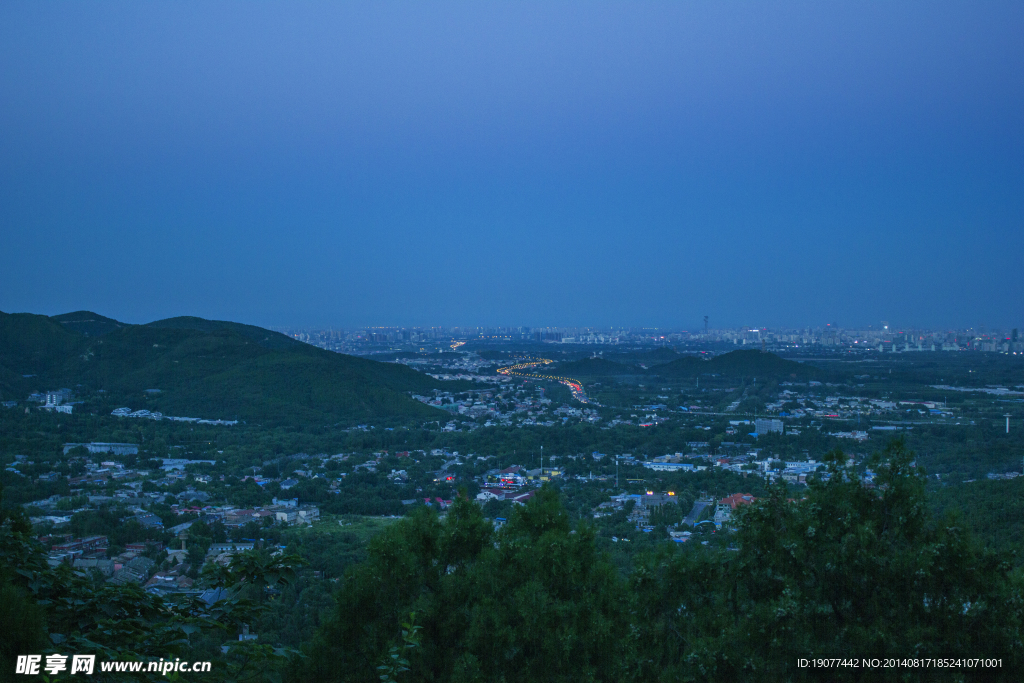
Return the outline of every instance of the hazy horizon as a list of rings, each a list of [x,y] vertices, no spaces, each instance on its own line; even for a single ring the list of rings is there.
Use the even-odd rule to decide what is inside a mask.
[[[382,329],[426,329],[439,328],[464,331],[493,329],[565,330],[622,331],[659,330],[697,334],[703,331],[702,325],[575,325],[547,324],[539,325],[500,323],[491,325],[443,324],[426,325],[398,324],[381,325],[375,324],[353,324],[263,325],[247,320],[217,319],[222,321],[254,325],[281,332],[294,331],[344,331]],[[800,325],[783,326],[729,324],[708,324],[710,332],[745,330],[802,330],[806,329],[821,330],[831,327],[837,330],[860,331],[881,331],[885,328],[894,332],[921,331],[937,332],[972,331],[980,334],[994,332],[1009,332],[1013,329],[1020,329],[1013,326],[990,326],[930,327],[898,324],[891,321],[877,321],[861,324],[843,324],[837,321],[808,323]],[[0,313],[22,313],[53,316],[58,316],[81,312],[86,312],[113,319],[118,322],[136,325],[142,325],[180,316],[171,316],[130,320],[107,315],[100,311],[80,310],[53,313],[42,313],[34,311],[0,311]],[[185,313],[179,317],[203,317]]]
[[[59,4],[8,2],[0,8],[0,311],[53,314],[86,309],[130,323],[187,314],[275,327],[495,325],[701,328],[704,314],[717,326],[807,327],[833,322],[852,328],[879,324],[936,329],[1024,327],[1024,79],[1024,7],[1019,3],[779,3],[435,4],[364,3]]]

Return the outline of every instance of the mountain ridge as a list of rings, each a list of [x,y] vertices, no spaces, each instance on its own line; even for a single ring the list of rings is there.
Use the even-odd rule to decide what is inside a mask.
[[[142,325],[126,324],[85,311],[51,317],[31,314],[0,314],[0,397],[23,400],[28,393],[68,386],[85,396],[93,396],[102,388],[106,400],[176,415],[259,421],[263,423],[311,423],[435,419],[446,414],[411,398],[409,392],[428,392],[440,382],[405,366],[334,353],[255,326],[190,317],[171,318]]]

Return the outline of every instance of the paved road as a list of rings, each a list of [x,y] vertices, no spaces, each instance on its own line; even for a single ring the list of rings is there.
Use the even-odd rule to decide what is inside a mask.
[[[705,508],[713,503],[713,501],[707,500],[702,501],[696,501],[687,517],[683,520],[683,524],[690,525],[690,526],[694,525],[701,515]]]
[[[569,387],[575,399],[583,403],[594,403],[588,399],[581,381],[572,378],[539,374],[523,371],[554,362],[548,359],[537,359],[520,362],[510,366],[497,369],[498,374],[528,378],[546,379],[559,382]]]

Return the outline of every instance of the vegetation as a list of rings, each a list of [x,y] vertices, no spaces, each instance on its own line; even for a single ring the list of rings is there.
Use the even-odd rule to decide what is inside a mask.
[[[956,513],[962,515],[965,523],[985,546],[1012,555],[1015,564],[1024,565],[1024,476],[1011,480],[981,481],[964,484],[936,487],[930,499],[937,514]]]
[[[24,652],[89,652],[120,659],[175,656],[216,661],[214,680],[388,680],[403,681],[798,680],[797,658],[818,656],[999,657],[1004,668],[984,672],[989,680],[1013,680],[1024,661],[1024,583],[1005,553],[982,547],[956,515],[930,513],[924,477],[901,441],[869,463],[877,474],[873,486],[864,485],[840,451],[829,455],[827,479],[813,481],[800,496],[778,484],[757,493],[759,501],[739,509],[734,532],[696,533],[688,544],[659,543],[658,534],[636,534],[634,542],[613,544],[629,554],[628,563],[617,559],[601,529],[566,508],[572,492],[546,486],[525,506],[500,510],[509,522],[497,530],[479,506],[460,496],[444,517],[421,505],[402,520],[332,519],[311,529],[261,530],[267,544],[286,546],[288,556],[258,551],[239,557],[227,570],[205,573],[199,580],[229,588],[228,599],[209,605],[167,602],[130,586],[118,587],[48,565],[19,513],[5,513],[0,531],[1,631],[19,635],[3,643],[5,659]],[[224,532],[198,522],[189,537],[207,545]],[[260,629],[261,645],[233,639],[244,623]],[[651,517],[658,524],[673,523],[678,511],[659,508]],[[836,670],[831,680],[859,680],[856,670]],[[942,680],[973,680],[967,670],[956,670]],[[301,649],[304,657],[268,647],[271,643]]]
[[[756,377],[780,379],[793,381],[823,378],[827,373],[816,367],[784,359],[774,354],[753,350],[739,350],[708,358],[698,355],[680,355],[666,348],[643,354],[615,354],[608,358],[597,357],[561,362],[555,367],[558,374],[586,377],[603,377],[628,376],[673,379],[695,378],[704,375],[711,375],[729,378]]]
[[[877,487],[865,487],[846,466],[841,452],[829,458],[830,480],[812,484],[803,500],[792,501],[784,487],[773,487],[766,498],[742,510],[734,533],[704,546],[660,545],[643,556],[628,576],[622,576],[598,548],[592,527],[571,521],[553,490],[547,488],[496,532],[471,502],[460,499],[443,522],[425,509],[398,523],[371,542],[368,560],[351,571],[336,598],[336,612],[296,669],[296,675],[316,680],[367,681],[402,639],[403,623],[414,612],[419,626],[417,647],[405,651],[408,681],[795,680],[799,656],[1002,657],[1003,669],[986,672],[994,680],[1014,680],[1024,657],[1021,630],[1024,608],[1021,579],[999,553],[981,549],[954,517],[933,518],[927,511],[923,478],[910,465],[911,457],[898,442],[877,462]],[[837,669],[830,680],[859,680],[864,672]],[[973,680],[971,671],[958,670],[942,680]]]
[[[326,351],[258,327],[196,318],[176,318],[143,325],[125,325],[97,316],[85,320],[82,313],[52,318],[37,315],[0,313],[0,397],[23,399],[29,392],[66,386],[88,395],[102,389],[107,402],[182,416],[251,421],[267,424],[338,423],[349,425],[368,420],[402,421],[440,418],[444,413],[411,399],[406,392],[427,392],[439,384],[429,377],[401,365],[383,363]]]
[[[688,356],[656,367],[651,371],[663,377],[694,377],[704,374],[715,374],[725,377],[737,378],[742,377],[756,377],[795,380],[819,379],[824,373],[816,367],[781,358],[777,355],[756,350],[737,350],[705,360],[695,356]]]
[[[267,553],[255,551],[241,555],[215,578],[223,591],[209,601],[198,597],[172,602],[151,594],[132,582],[121,585],[106,584],[100,577],[75,573],[66,565],[50,568],[39,544],[32,539],[26,519],[16,514],[0,513],[0,631],[0,655],[3,659],[0,680],[16,680],[14,661],[17,655],[33,653],[94,654],[98,661],[152,661],[177,658],[214,662],[208,681],[277,680],[290,651],[234,637],[267,610],[266,592],[290,583],[301,560],[291,555],[272,557]],[[163,673],[104,674],[96,666],[95,680],[161,680]]]
[[[1007,479],[1019,468],[1023,431],[1004,429],[1006,412],[1017,422],[1020,400],[939,389],[932,385],[1019,383],[1019,358],[980,358],[973,368],[956,353],[940,366],[926,353],[896,360],[865,358],[852,371],[837,357],[797,363],[757,351],[734,351],[708,360],[667,350],[621,349],[596,359],[552,348],[553,373],[586,376],[590,405],[577,404],[567,388],[541,381],[497,386],[435,381],[408,368],[330,353],[256,327],[184,317],[138,327],[80,311],[55,318],[0,315],[0,391],[22,403],[0,409],[0,467],[2,534],[0,632],[19,634],[2,645],[4,658],[20,652],[123,652],[128,657],[172,656],[215,661],[216,680],[460,681],[489,680],[801,680],[797,656],[997,656],[1005,663],[993,676],[1012,681],[1021,664],[1022,573],[1021,478]],[[190,521],[182,572],[201,588],[227,587],[229,600],[207,605],[166,600],[46,563],[22,515],[36,517],[33,534],[107,535],[113,555],[130,543],[154,541],[144,553],[166,570],[173,565],[158,545],[180,542],[170,532],[143,526],[133,514],[140,501],[168,527]],[[197,500],[249,509],[278,497],[318,504],[322,520],[308,528],[281,528],[268,519],[228,527],[196,514]],[[562,472],[523,508],[508,501],[470,502],[496,469],[540,465]],[[696,500],[717,499],[740,491],[759,499],[739,510],[731,528],[677,526]],[[829,452],[826,478],[788,489],[753,474],[755,458],[775,469]],[[72,385],[80,402],[71,415],[24,409],[26,392]],[[110,409],[123,405],[174,414],[244,419],[232,427],[111,417]],[[200,572],[212,543],[252,538],[258,548],[223,570]],[[641,465],[662,454],[694,465],[732,456],[734,472],[714,466],[699,472],[655,471]],[[644,517],[631,504],[612,506],[612,495],[648,491],[675,494]],[[139,454],[95,456],[65,444],[93,441],[137,443]],[[785,434],[752,435],[751,417],[788,412]],[[435,391],[447,406],[467,411],[438,411],[408,397]],[[169,478],[159,458],[204,460]],[[236,640],[243,623],[259,634],[259,647]],[[455,499],[445,514],[422,504]],[[943,672],[942,680],[968,680],[970,672]],[[856,680],[856,672],[838,671],[834,680]],[[871,458],[897,432],[903,438]],[[464,357],[444,352],[438,363]]]

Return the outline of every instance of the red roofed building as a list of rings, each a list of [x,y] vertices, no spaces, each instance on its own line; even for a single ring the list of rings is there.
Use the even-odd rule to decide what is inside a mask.
[[[736,493],[719,501],[718,505],[728,505],[731,510],[735,510],[739,505],[752,503],[757,499],[750,494],[742,493]]]
[[[510,496],[506,494],[506,499],[511,501],[516,504],[524,504],[536,495],[536,489],[523,492],[518,492]]]
[[[58,544],[52,546],[51,550],[55,552],[65,552],[80,551],[85,552],[106,550],[108,546],[108,540],[106,536],[92,536],[87,538],[74,539]]]
[[[726,497],[718,501],[714,518],[715,526],[720,526],[731,518],[734,511],[741,505],[752,503],[757,499],[750,494],[744,493],[737,493]]]

